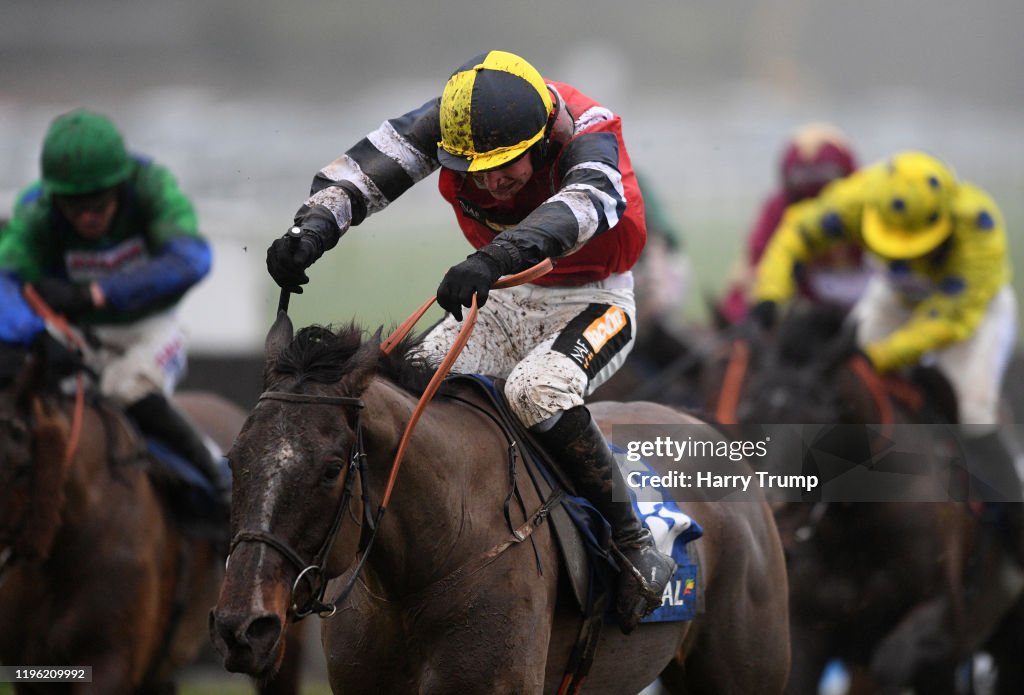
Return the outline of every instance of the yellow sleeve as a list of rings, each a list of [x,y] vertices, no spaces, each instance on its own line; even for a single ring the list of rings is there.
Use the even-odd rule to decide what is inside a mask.
[[[969,184],[962,184],[953,208],[954,229],[950,247],[942,265],[931,273],[936,289],[915,308],[912,318],[899,329],[880,341],[866,346],[865,351],[881,372],[916,363],[926,353],[969,338],[975,332],[985,315],[989,304],[997,292],[1010,281],[1010,267],[1008,258],[1005,225],[999,208],[987,193]]]
[[[832,183],[817,197],[791,205],[787,208],[776,232],[771,238],[757,267],[755,283],[751,296],[753,302],[767,301],[786,302],[794,295],[796,288],[795,275],[800,265],[806,263],[835,244],[859,240],[864,194],[870,170],[865,170]]]

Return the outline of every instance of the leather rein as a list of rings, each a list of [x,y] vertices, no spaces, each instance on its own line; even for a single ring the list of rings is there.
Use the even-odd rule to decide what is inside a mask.
[[[25,284],[22,289],[23,297],[32,310],[43,319],[47,330],[74,349],[83,350],[87,342],[69,323],[66,318],[52,309],[31,284]],[[68,437],[65,446],[62,463],[65,469],[71,464],[77,452],[81,437],[85,406],[85,377],[80,370],[76,375],[75,396]],[[12,540],[4,539],[0,544],[0,587],[6,580],[8,571],[14,564],[18,557],[14,549],[15,542],[29,524],[27,512],[12,535]],[[39,396],[34,395],[32,404],[33,416],[37,421],[44,408],[42,401]],[[33,466],[33,475],[39,475],[36,471]],[[32,427],[31,420],[26,425]]]

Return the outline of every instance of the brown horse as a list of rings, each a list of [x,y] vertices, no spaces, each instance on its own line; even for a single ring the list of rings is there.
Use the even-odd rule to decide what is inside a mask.
[[[924,394],[908,382],[881,378],[854,351],[853,336],[842,311],[825,306],[796,307],[772,337],[747,329],[725,346],[716,364],[706,368],[709,409],[750,437],[750,425],[773,431],[777,457],[763,460],[766,469],[777,472],[779,463],[787,462],[782,433],[796,431],[772,425],[798,423],[806,437],[790,441],[801,448],[788,459],[823,478],[870,463],[874,467],[876,499],[867,502],[858,490],[843,487],[843,477],[832,477],[823,499],[781,501],[776,508],[776,519],[785,549],[789,571],[793,664],[789,693],[815,693],[822,670],[829,658],[841,658],[857,672],[858,693],[954,693],[955,670],[993,634],[1019,641],[1012,613],[1024,579],[971,507],[948,496],[956,488],[958,468],[950,454],[949,428],[937,424],[956,420],[951,391],[934,373],[921,372]],[[1021,692],[1019,653],[1000,664],[1000,693]],[[901,480],[890,500],[882,499],[894,479]],[[1014,622],[996,630],[1009,613]]]
[[[296,615],[314,608],[332,613],[329,605],[310,600],[336,592],[351,578],[354,588],[323,624],[322,635],[332,689],[347,693],[555,693],[582,620],[566,581],[548,524],[540,524],[527,542],[515,543],[501,507],[509,488],[508,439],[482,405],[483,397],[469,391],[430,403],[414,431],[385,516],[372,514],[388,488],[388,467],[428,374],[407,358],[382,355],[377,339],[364,341],[355,327],[337,331],[311,326],[293,337],[291,323],[282,312],[267,338],[264,396],[248,419],[230,455],[234,476],[232,528],[235,537],[220,598],[210,617],[211,635],[229,670],[259,675],[272,672],[280,656],[282,630]],[[584,693],[636,693],[658,677],[674,693],[781,693],[789,664],[785,565],[769,508],[762,499],[749,502],[692,501],[679,506],[703,525],[706,535],[696,542],[707,609],[692,622],[644,624],[628,638],[613,628],[603,630]],[[602,428],[639,422],[702,425],[672,410],[650,403],[593,405]],[[516,527],[544,504],[531,485],[520,485],[524,514],[511,513]],[[732,470],[750,470],[740,461]]]
[[[0,662],[10,665],[92,666],[92,683],[15,686],[19,693],[51,692],[120,694],[173,692],[176,670],[191,661],[206,638],[205,615],[214,602],[223,572],[222,543],[185,536],[171,519],[147,471],[149,464],[139,439],[120,412],[104,404],[83,400],[80,427],[76,426],[75,403],[44,386],[47,367],[37,354],[4,355],[16,363],[12,380],[0,387],[0,622]],[[180,406],[226,451],[245,418],[242,409],[210,393],[181,393]]]

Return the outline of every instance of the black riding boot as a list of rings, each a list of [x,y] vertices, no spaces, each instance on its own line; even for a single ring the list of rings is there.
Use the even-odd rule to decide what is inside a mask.
[[[963,442],[972,487],[971,498],[982,500],[987,512],[986,516],[993,525],[1000,539],[1017,562],[1024,568],[1024,505],[1022,501],[1022,487],[1013,456],[1006,443],[998,432],[993,432],[977,437],[966,437]]]
[[[631,566],[621,568],[617,602],[621,630],[628,635],[637,626],[642,618],[661,605],[663,592],[676,567],[676,562],[656,549],[650,531],[643,526],[633,510],[621,472],[601,432],[584,405],[566,410],[550,430],[536,434],[549,453],[560,461],[576,485],[579,493],[590,501],[610,523],[613,543]],[[615,490],[626,497],[622,501],[612,498]]]
[[[228,518],[230,507],[230,488],[222,475],[212,455],[195,426],[161,394],[149,394],[125,409],[126,414],[133,419],[144,433],[155,438],[189,462],[212,486],[215,492],[215,497],[222,509],[218,517]]]

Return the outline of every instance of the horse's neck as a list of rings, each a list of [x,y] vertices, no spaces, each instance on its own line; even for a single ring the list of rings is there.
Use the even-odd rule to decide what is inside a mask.
[[[102,518],[113,508],[123,504],[125,499],[139,496],[141,486],[146,485],[146,473],[142,467],[127,465],[122,457],[112,458],[132,435],[125,421],[113,412],[104,412],[92,406],[86,406],[83,413],[81,431],[75,445],[74,459],[67,465],[61,492],[62,506],[62,536],[68,536],[73,544],[76,537],[93,527],[83,520]],[[62,410],[67,418],[73,417],[72,405],[65,405]],[[62,449],[71,443],[66,439],[62,444]]]
[[[839,395],[839,402],[843,404],[842,415],[847,424],[882,424],[887,425],[908,423],[911,419],[905,407],[892,395],[883,377],[871,371],[858,371],[848,364],[839,373],[836,383],[836,388]]]
[[[46,559],[52,555],[57,538],[77,516],[74,511],[88,498],[83,489],[80,462],[90,454],[81,447],[81,438],[75,438],[72,425],[74,413],[72,407],[58,399],[37,395],[33,400],[34,419],[32,461],[34,472],[27,492],[29,500],[24,524],[17,543],[19,553],[29,558]],[[88,429],[83,422],[83,433]]]
[[[389,577],[395,591],[405,593],[430,583],[462,564],[475,552],[486,550],[486,544],[499,536],[502,529],[481,531],[480,525],[490,510],[479,510],[484,504],[493,507],[494,515],[500,518],[502,500],[507,491],[507,471],[502,461],[468,460],[466,449],[479,446],[478,437],[493,436],[492,432],[475,431],[482,426],[467,413],[454,413],[451,403],[437,402],[429,405],[417,424],[396,478],[393,494],[380,527],[376,550],[371,561],[380,577]],[[367,444],[370,502],[374,509],[380,502],[392,468],[395,452],[416,402],[415,398],[387,381],[375,380],[365,392],[366,411],[363,416]],[[502,481],[500,490],[490,480]],[[495,450],[500,457],[504,442]]]

